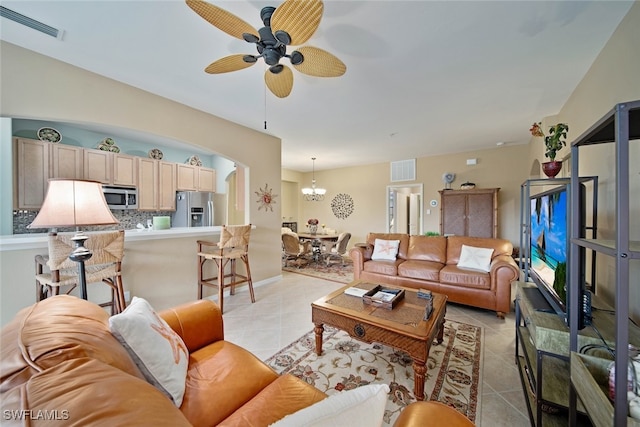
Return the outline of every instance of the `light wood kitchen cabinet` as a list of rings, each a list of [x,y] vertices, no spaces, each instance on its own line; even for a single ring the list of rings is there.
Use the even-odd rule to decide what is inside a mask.
[[[83,156],[84,148],[61,144],[49,144],[51,149],[51,161],[50,174],[51,178],[78,179],[83,179]]]
[[[215,192],[216,188],[216,171],[213,169],[185,164],[177,164],[177,191],[198,191]]]
[[[150,159],[142,158],[138,158],[138,210],[156,210],[170,211],[175,210],[176,186],[176,167],[174,163],[166,162]]]
[[[198,187],[198,177],[197,166],[194,166],[186,164],[177,164],[177,191],[196,191]]]
[[[109,185],[118,185],[135,187],[137,184],[137,157],[100,150],[90,149],[84,149],[84,179],[93,180]]]
[[[172,211],[176,209],[176,164],[174,163],[159,161],[158,164],[158,206],[159,210],[168,210]]]
[[[83,163],[84,167],[84,179],[98,181],[104,184],[112,184],[113,156],[113,152],[91,149],[84,149],[84,159]]]
[[[153,159],[138,158],[138,210],[158,210],[158,161]]]
[[[14,183],[14,209],[39,209],[45,197],[48,185],[50,162],[50,144],[40,141],[21,138],[14,138],[14,165],[16,171]]]
[[[441,190],[441,221],[440,226],[442,235],[453,235],[479,237],[497,237],[498,213],[498,194],[499,188],[491,188],[487,189],[455,190]]]
[[[50,178],[82,179],[98,181],[106,185],[118,185],[138,188],[139,210],[176,210],[176,191],[203,191],[216,192],[216,171],[213,169],[146,158],[62,144],[56,144],[33,139],[14,137],[14,195],[13,200],[14,209],[39,209],[44,199]]]
[[[115,153],[113,155],[113,177],[112,184],[115,185],[130,186],[134,187],[137,186],[138,180],[137,168],[138,166],[137,157]]]
[[[216,190],[216,171],[208,168],[198,167],[198,191],[215,192]]]

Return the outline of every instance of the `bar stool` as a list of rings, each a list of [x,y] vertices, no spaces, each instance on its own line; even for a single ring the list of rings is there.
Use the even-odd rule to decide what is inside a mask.
[[[93,253],[92,257],[85,262],[87,283],[97,283],[101,282],[111,287],[111,301],[99,305],[103,307],[110,306],[112,315],[122,312],[126,306],[121,273],[121,265],[124,254],[124,230],[104,232],[89,233],[89,238],[85,245]],[[36,300],[39,301],[52,295],[58,295],[62,286],[66,287],[65,293],[69,294],[79,283],[78,276],[78,263],[69,259],[69,254],[76,248],[72,240],[76,233],[57,233],[53,232],[48,235],[48,256],[39,255],[35,257],[36,269]],[[50,272],[43,272],[45,263],[49,268]]]
[[[218,305],[223,313],[223,292],[225,288],[230,288],[230,294],[235,295],[235,286],[247,282],[249,287],[251,302],[255,302],[254,292],[250,270],[248,255],[249,242],[251,229],[251,224],[238,226],[222,226],[219,242],[214,242],[201,240],[197,240],[198,272],[198,299],[202,299],[203,293],[203,286],[218,287]],[[204,278],[204,266],[207,261],[213,261],[216,265],[217,275],[212,277]],[[244,263],[247,275],[239,275],[236,270],[236,263],[238,259]],[[225,273],[226,264],[230,264],[230,273]],[[231,278],[230,282],[226,283],[225,278]]]

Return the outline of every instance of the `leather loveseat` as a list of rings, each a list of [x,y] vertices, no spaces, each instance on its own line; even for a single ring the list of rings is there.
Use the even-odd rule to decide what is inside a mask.
[[[519,269],[511,256],[513,247],[511,242],[503,239],[456,236],[423,236],[398,233],[369,233],[365,244],[357,245],[349,251],[354,264],[354,279],[365,281],[418,289],[425,289],[448,296],[448,301],[496,311],[497,315],[502,318],[511,309],[511,283],[519,277]],[[463,244],[475,248],[488,248],[492,250],[489,272],[466,269],[458,267]],[[394,260],[371,260],[376,239],[393,241],[399,240],[398,252]]]
[[[160,313],[161,317],[181,336],[189,351],[189,361],[184,398],[179,408],[155,387],[148,383],[128,353],[110,332],[107,313],[97,305],[71,296],[63,295],[49,298],[19,312],[12,322],[3,328],[0,372],[3,425],[36,425],[40,425],[115,426],[131,425],[202,426],[224,425],[245,426],[265,426],[325,398],[325,394],[292,375],[279,376],[270,368],[246,350],[224,340],[222,316],[217,305],[209,300],[202,300]]]
[[[67,295],[59,295],[44,300],[20,311],[12,321],[3,328],[0,337],[0,394],[2,425],[57,426],[225,426],[267,426],[286,416],[328,398],[326,394],[292,375],[278,375],[269,367],[243,348],[224,340],[223,320],[219,307],[210,300],[200,300],[159,313],[169,326],[180,335],[187,347],[189,355],[185,395],[179,408],[164,394],[146,380],[129,354],[110,331],[108,314],[96,304]],[[395,427],[420,425],[426,426],[423,416],[430,407],[413,403],[405,409],[404,421],[395,422]]]

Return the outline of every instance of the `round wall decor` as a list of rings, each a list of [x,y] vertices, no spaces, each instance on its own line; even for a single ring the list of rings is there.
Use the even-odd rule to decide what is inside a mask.
[[[53,143],[58,143],[62,140],[62,136],[60,132],[53,128],[49,127],[42,127],[37,131],[37,135],[40,140]]]
[[[345,219],[353,213],[354,209],[354,203],[352,198],[350,195],[343,193],[338,193],[333,199],[331,203],[331,207],[333,212],[336,217],[341,219]]]

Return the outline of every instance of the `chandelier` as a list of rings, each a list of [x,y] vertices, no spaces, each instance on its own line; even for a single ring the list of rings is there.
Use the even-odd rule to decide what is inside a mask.
[[[312,184],[310,188],[308,187],[302,189],[303,197],[308,201],[322,201],[327,190],[323,188],[316,188],[315,171],[315,162],[316,158],[314,156],[312,159],[313,163],[312,176]]]

